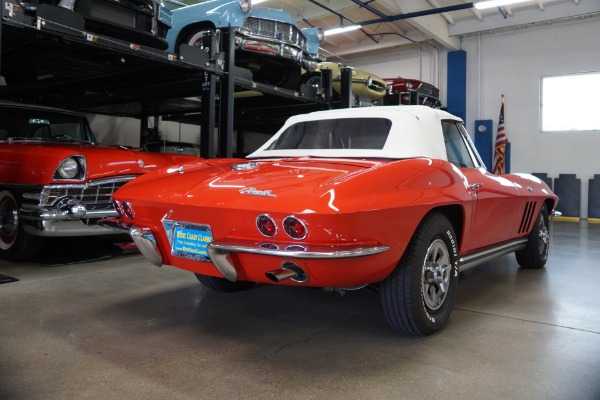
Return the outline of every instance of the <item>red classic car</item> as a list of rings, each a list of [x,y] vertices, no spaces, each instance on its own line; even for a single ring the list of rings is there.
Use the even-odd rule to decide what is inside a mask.
[[[550,215],[559,200],[544,182],[527,174],[492,175],[486,171],[460,119],[444,111],[422,106],[386,106],[323,111],[290,118],[277,134],[245,159],[207,160],[173,170],[164,169],[141,177],[120,189],[113,196],[121,218],[103,220],[105,225],[127,230],[143,254],[153,265],[170,265],[193,272],[204,286],[221,291],[237,291],[259,283],[344,289],[370,285],[379,288],[385,314],[391,325],[403,332],[416,335],[428,335],[443,327],[453,309],[459,271],[514,251],[520,265],[525,268],[543,268],[548,256]]]
[[[387,83],[388,91],[384,99],[384,105],[426,105],[435,108],[440,108],[441,102],[439,99],[439,89],[432,85],[418,80],[398,77],[396,78],[386,78],[383,80]]]
[[[101,218],[117,215],[111,200],[112,192],[137,176],[160,167],[199,160],[195,157],[145,152],[123,148],[99,146],[84,116],[80,114],[49,108],[0,101],[0,258],[16,261],[34,257],[39,250],[44,237],[53,237],[114,234],[114,231],[95,224]]]

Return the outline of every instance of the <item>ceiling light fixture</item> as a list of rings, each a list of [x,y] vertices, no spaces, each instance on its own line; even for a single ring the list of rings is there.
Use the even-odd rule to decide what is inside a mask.
[[[532,0],[486,0],[484,1],[480,1],[473,4],[474,7],[479,10],[488,9],[490,8],[506,6],[524,2],[531,1]]]
[[[327,36],[347,32],[360,29],[362,25],[349,25],[345,26],[342,26],[335,28],[328,29],[324,31],[326,37]]]

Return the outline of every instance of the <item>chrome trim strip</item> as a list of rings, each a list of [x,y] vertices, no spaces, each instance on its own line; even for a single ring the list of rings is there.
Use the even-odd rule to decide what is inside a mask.
[[[390,248],[386,246],[360,247],[350,247],[344,250],[336,250],[331,246],[307,246],[306,251],[274,249],[262,247],[260,243],[254,243],[245,241],[223,240],[218,241],[214,241],[208,245],[208,248],[226,252],[240,252],[264,255],[305,259],[331,259],[360,257],[372,255],[387,251]]]
[[[513,252],[520,250],[526,247],[528,240],[527,238],[522,238],[491,248],[464,256],[459,259],[459,270],[462,271],[469,269],[495,258]]]
[[[222,275],[227,279],[233,282],[237,281],[237,272],[229,257],[230,254],[238,252],[281,257],[305,259],[331,259],[359,257],[373,255],[386,251],[390,248],[386,246],[362,247],[354,247],[344,250],[335,250],[330,246],[307,246],[307,251],[289,250],[282,250],[278,249],[261,247],[260,243],[237,240],[222,240],[218,241],[214,241],[207,246],[207,251],[212,262]]]
[[[100,220],[97,225],[113,230],[118,231],[122,233],[128,233],[133,228],[133,224],[127,224],[123,222],[117,218],[106,218]]]

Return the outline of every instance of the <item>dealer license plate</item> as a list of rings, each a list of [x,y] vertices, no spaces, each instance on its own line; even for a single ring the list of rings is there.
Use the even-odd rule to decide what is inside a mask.
[[[164,220],[163,224],[171,245],[171,254],[178,257],[198,261],[211,262],[207,252],[207,247],[213,240],[212,232],[209,226],[189,223]]]
[[[158,16],[159,20],[170,26],[172,26],[172,11],[163,6],[159,6],[159,14]]]

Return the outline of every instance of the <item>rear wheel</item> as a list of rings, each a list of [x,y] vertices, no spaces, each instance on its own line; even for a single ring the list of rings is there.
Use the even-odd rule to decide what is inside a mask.
[[[6,190],[0,190],[0,258],[13,261],[22,261],[33,258],[39,252],[42,242],[41,238],[30,235],[23,229],[18,217],[18,204],[10,191]]]
[[[243,281],[239,281],[233,282],[226,279],[217,277],[209,276],[201,274],[195,274],[195,275],[202,285],[210,289],[223,292],[233,292],[242,291],[250,288],[256,284],[253,282]]]
[[[527,245],[523,250],[518,250],[515,254],[518,263],[522,268],[529,269],[538,269],[544,267],[548,257],[550,241],[550,233],[548,211],[545,203],[540,210],[531,233],[530,233]]]
[[[458,243],[452,226],[446,217],[439,213],[432,213],[425,217],[417,229],[403,257],[394,271],[381,284],[381,298],[385,315],[389,323],[401,332],[419,336],[429,335],[442,328],[448,319],[452,310],[458,282]]]

